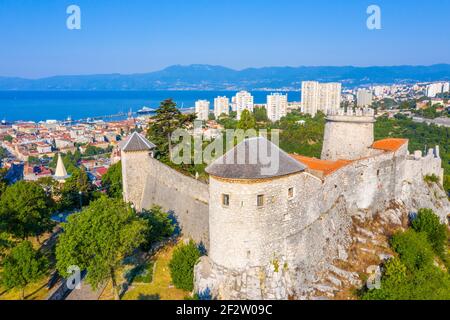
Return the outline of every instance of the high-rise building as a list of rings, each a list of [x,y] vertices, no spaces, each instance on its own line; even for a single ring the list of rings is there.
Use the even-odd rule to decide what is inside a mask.
[[[228,97],[223,96],[223,97],[220,96],[214,99],[214,113],[217,120],[222,114],[224,114],[228,115],[229,113],[229,108],[230,102]]]
[[[210,102],[206,100],[197,100],[195,104],[195,112],[197,116],[198,119],[203,121],[207,121],[209,117],[209,114]]]
[[[322,111],[326,114],[330,112],[336,112],[339,110],[341,102],[341,97],[342,85],[339,83],[321,83],[314,81],[306,81],[302,83],[302,102],[305,113],[315,116],[318,111]]]
[[[442,92],[450,92],[450,82],[446,82],[443,84],[443,88]]]
[[[342,85],[339,83],[324,83],[320,85],[320,93],[319,110],[326,114],[333,113],[333,114],[337,113],[340,107],[341,103],[341,99]]]
[[[248,110],[253,113],[254,105],[254,99],[252,95],[249,92],[245,91],[241,91],[236,94],[236,95],[232,100],[232,107],[233,111],[237,112],[237,120],[240,120],[241,115],[244,110]]]
[[[270,120],[274,122],[279,120],[283,117],[287,115],[288,101],[288,97],[286,93],[286,95],[278,93],[276,93],[267,96],[267,115],[269,119]]]
[[[443,87],[444,89],[443,83],[433,83],[427,86],[427,97],[433,98],[437,96],[439,94],[443,92]]]
[[[320,85],[318,82],[314,81],[305,81],[303,82],[302,83],[302,103],[304,111],[307,114],[313,115],[314,116],[317,112],[319,107],[320,91]]]
[[[372,91],[367,89],[359,89],[357,92],[357,106],[360,107],[368,107],[372,105],[373,99]]]

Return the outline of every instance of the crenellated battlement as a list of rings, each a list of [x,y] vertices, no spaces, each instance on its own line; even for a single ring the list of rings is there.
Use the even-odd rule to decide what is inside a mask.
[[[337,110],[332,110],[328,112],[327,116],[339,116],[360,117],[372,117],[372,119],[375,115],[375,113],[374,109],[370,108],[356,108],[354,111],[353,108],[348,108],[346,112],[344,109],[345,108],[341,108],[336,111]]]

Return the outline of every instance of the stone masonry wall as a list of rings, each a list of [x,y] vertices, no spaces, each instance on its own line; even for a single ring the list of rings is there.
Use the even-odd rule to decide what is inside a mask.
[[[344,259],[352,241],[351,230],[355,216],[371,219],[388,208],[393,201],[401,201],[410,212],[423,208],[431,208],[444,220],[450,212],[450,205],[442,190],[437,187],[426,185],[424,175],[441,173],[441,160],[432,152],[427,156],[414,159],[408,153],[408,145],[406,144],[395,152],[386,152],[354,162],[321,180],[304,173],[255,184],[231,183],[212,178],[210,192],[211,252],[195,269],[196,291],[202,291],[208,288],[221,299],[270,299],[307,298],[314,295],[315,290],[320,290],[321,274],[326,273],[335,259]],[[221,193],[230,193],[230,207],[221,207]],[[265,194],[266,201],[264,208],[258,208],[256,204],[257,194]],[[287,193],[288,187],[295,187],[295,197],[288,200]]]
[[[173,213],[181,229],[183,235],[192,239],[199,243],[203,243],[209,249],[209,221],[208,217],[209,207],[209,194],[208,185],[186,176],[178,172],[154,159],[147,152],[135,152],[133,153],[123,153],[122,158],[124,193],[125,200],[133,203],[138,210],[145,209],[149,209],[155,205],[159,205],[165,210]]]

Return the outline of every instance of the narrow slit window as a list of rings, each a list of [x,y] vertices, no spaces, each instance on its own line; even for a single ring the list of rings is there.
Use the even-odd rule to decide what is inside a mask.
[[[230,202],[230,196],[227,194],[223,194],[222,197],[222,202],[223,206],[224,206],[228,207]]]
[[[289,188],[288,191],[288,196],[290,199],[294,197],[294,188]]]
[[[260,207],[264,206],[264,195],[258,195],[257,198],[257,206]]]

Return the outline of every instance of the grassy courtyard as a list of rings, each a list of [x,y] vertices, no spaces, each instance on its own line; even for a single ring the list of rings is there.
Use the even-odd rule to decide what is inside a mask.
[[[139,283],[135,280],[128,289],[122,298],[124,300],[184,300],[184,298],[190,295],[190,292],[178,289],[173,286],[168,265],[172,257],[173,252],[176,246],[171,245],[163,248],[155,256],[153,267],[153,275],[151,283]],[[101,300],[109,300],[113,299],[112,287],[110,282],[101,296]]]

